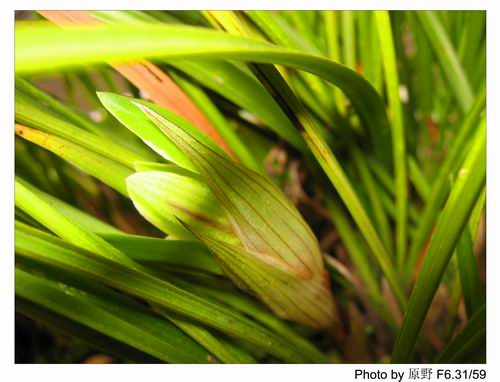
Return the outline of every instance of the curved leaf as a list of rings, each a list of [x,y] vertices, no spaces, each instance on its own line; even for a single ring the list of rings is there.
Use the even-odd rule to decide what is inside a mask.
[[[370,83],[350,69],[325,58],[304,53],[247,38],[216,32],[202,28],[179,26],[142,24],[123,26],[80,27],[64,31],[44,23],[24,23],[16,29],[16,73],[21,74],[41,72],[58,68],[71,67],[108,60],[115,61],[144,57],[176,59],[183,58],[220,58],[284,65],[315,74],[341,88],[356,108],[372,136],[374,149],[385,165],[391,162],[387,155],[390,151],[390,130],[382,100]],[[75,40],[81,41],[78,45],[73,44]]]

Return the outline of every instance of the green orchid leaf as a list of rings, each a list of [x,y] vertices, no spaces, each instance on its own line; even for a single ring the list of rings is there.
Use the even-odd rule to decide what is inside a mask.
[[[16,206],[28,214],[40,223],[62,238],[81,247],[94,252],[108,259],[133,267],[135,267],[135,263],[120,251],[98,236],[67,216],[62,212],[51,206],[49,203],[38,196],[22,183],[16,180],[15,183],[15,202]]]
[[[480,193],[486,177],[486,121],[484,117],[473,140],[471,149],[468,154],[458,173],[458,177],[451,191],[444,208],[437,222],[436,228],[410,298],[403,322],[398,334],[392,356],[392,361],[396,363],[408,362],[413,350],[423,323],[446,268],[464,228],[468,228],[468,218]]]
[[[241,312],[256,320],[280,335],[310,357],[314,362],[323,363],[328,363],[327,358],[310,342],[293,330],[290,324],[281,320],[277,317],[267,308],[249,296],[245,295],[231,286],[216,284],[205,278],[202,280],[198,278],[192,283],[174,276],[170,276],[169,280],[186,290],[209,299],[213,299]]]
[[[395,52],[390,19],[388,11],[377,11],[374,13],[380,42],[385,81],[388,98],[391,117],[391,129],[393,149],[392,150],[395,178],[396,210],[396,263],[399,269],[403,268],[406,255],[407,236],[408,202],[407,167],[405,133],[405,128],[403,122],[403,112],[402,105],[399,94],[399,83]]]
[[[98,331],[166,362],[175,363],[208,363],[215,358],[199,345],[188,337],[181,331],[167,321],[146,313],[133,306],[129,306],[118,300],[104,297],[57,282],[35,276],[16,268],[16,295],[28,301],[47,307],[52,311]]]
[[[439,355],[434,363],[445,364],[484,363],[486,358],[486,305],[482,304],[467,323],[460,333],[457,334],[448,344]]]
[[[471,318],[485,300],[485,295],[481,284],[477,261],[475,256],[469,227],[465,227],[461,236],[456,249],[456,255],[464,300],[468,317]]]
[[[15,118],[18,123],[45,131],[71,141],[87,149],[95,152],[125,166],[132,168],[134,161],[146,160],[149,158],[140,156],[118,144],[110,138],[90,132],[86,131],[70,122],[64,121],[57,115],[46,108],[46,106],[36,101],[18,89],[16,89],[15,106]]]
[[[102,136],[104,134],[101,128],[97,125],[65,104],[55,99],[48,94],[39,89],[24,79],[20,78],[16,78],[15,82],[16,98],[20,94],[27,96],[33,101],[37,100],[41,104],[45,106],[49,106],[49,110],[53,111],[60,117],[69,122],[71,122],[80,127],[86,130]],[[16,114],[18,111],[16,106],[16,108]]]
[[[471,138],[479,123],[486,104],[486,87],[483,87],[480,92],[469,112],[464,119],[450,148],[446,158],[439,168],[438,172],[432,185],[428,200],[427,200],[417,225],[416,233],[411,244],[408,256],[407,275],[411,274],[414,270],[420,251],[432,228],[434,222],[448,195],[450,188],[449,175],[455,176],[466,154],[470,150]]]
[[[196,241],[178,240],[168,240],[148,237],[144,236],[109,233],[99,233],[98,235],[113,246],[121,251],[135,261],[146,264],[157,265],[163,265],[168,267],[194,269],[218,275],[222,275],[222,271],[213,257],[204,246]]]
[[[254,358],[245,351],[225,341],[220,337],[218,338],[207,329],[198,323],[176,314],[162,310],[161,314],[165,316],[187,334],[217,357],[217,358],[226,363],[249,364],[256,363]]]
[[[88,231],[99,234],[124,234],[121,230],[77,208],[57,198],[38,189],[20,177],[16,176],[15,180],[21,184],[56,210],[81,226]]]
[[[44,325],[50,330],[54,331],[56,335],[61,334],[78,340],[91,347],[121,359],[129,363],[146,363],[151,364],[161,362],[159,359],[143,352],[136,348],[125,344],[117,340],[76,322],[64,316],[58,314],[42,306],[26,300],[16,295],[15,304],[16,312]]]
[[[474,99],[474,95],[466,74],[458,59],[457,54],[449,37],[438,17],[434,11],[425,11],[417,13],[419,19],[424,28],[423,29],[427,37],[429,42],[432,46],[445,75],[446,75],[452,89],[454,90],[457,100],[461,107],[463,112],[467,112],[473,103]]]
[[[87,172],[91,175],[101,180],[108,185],[124,195],[127,195],[125,181],[126,177],[133,173],[132,169],[110,159],[102,155],[64,138],[24,126],[16,124],[16,134],[26,140],[34,143],[52,152]]]

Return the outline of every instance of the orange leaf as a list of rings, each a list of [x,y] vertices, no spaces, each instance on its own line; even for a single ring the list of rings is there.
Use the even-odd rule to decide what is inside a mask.
[[[139,89],[148,95],[153,102],[178,114],[194,124],[196,126],[227,152],[231,157],[235,159],[234,155],[229,147],[225,142],[205,115],[199,109],[196,105],[173,80],[158,67],[152,63],[146,60],[123,63],[109,63],[112,67]],[[60,27],[68,27],[76,25],[96,25],[101,23],[86,11],[36,11],[43,16]]]

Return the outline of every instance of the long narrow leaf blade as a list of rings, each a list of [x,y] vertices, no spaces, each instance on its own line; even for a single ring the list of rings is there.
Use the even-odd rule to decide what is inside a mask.
[[[429,308],[463,228],[467,226],[469,215],[484,184],[486,173],[486,122],[484,118],[474,138],[473,145],[459,172],[459,175],[439,219],[422,267],[412,292],[403,323],[397,337],[392,357],[392,363],[403,363],[409,360]]]
[[[16,294],[23,298],[41,305],[130,345],[167,362],[176,363],[209,363],[213,358],[202,348],[167,321],[161,322],[158,318],[127,307],[117,301],[110,301],[67,285],[46,280],[23,271],[16,269]]]
[[[104,156],[66,139],[34,129],[22,125],[16,124],[16,134],[52,152],[89,173],[124,195],[127,195],[125,180],[127,176],[132,174],[133,170]]]
[[[467,112],[471,106],[474,100],[474,95],[468,79],[462,67],[451,42],[439,19],[434,11],[422,11],[417,13],[419,19],[423,26],[429,41],[433,47],[445,74],[448,78],[450,85],[454,90],[458,101],[461,107],[463,112]]]
[[[486,358],[486,306],[484,303],[476,312],[462,330],[445,348],[439,355],[434,363],[445,364],[451,364],[480,363],[484,363]]]
[[[402,106],[399,95],[399,83],[390,17],[388,11],[376,11],[375,16],[382,54],[382,60],[387,93],[388,97],[392,128],[391,127],[393,150],[392,148],[393,157],[396,199],[396,256],[397,264],[400,269],[403,267],[406,253],[407,227],[407,208],[408,200],[406,160],[406,153],[405,132],[403,122]]]
[[[114,247],[93,233],[89,231],[53,207],[34,193],[20,181],[15,181],[15,200],[16,206],[20,208],[60,237],[65,239],[73,243],[96,253],[108,259],[134,267],[134,262]]]
[[[469,227],[466,227],[461,236],[456,251],[459,272],[463,295],[468,317],[472,317],[475,312],[480,308],[485,299],[485,297],[481,283],[479,273],[477,261],[474,253],[473,244]]]

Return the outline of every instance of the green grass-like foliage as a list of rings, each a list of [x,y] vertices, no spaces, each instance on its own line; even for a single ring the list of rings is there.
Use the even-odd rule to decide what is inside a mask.
[[[485,361],[484,215],[486,195],[486,157],[485,12],[473,11],[181,11],[25,11],[16,24],[16,87],[15,92],[16,172],[16,312],[46,326],[55,337],[63,334],[125,362],[218,363],[440,362],[463,363]]]

